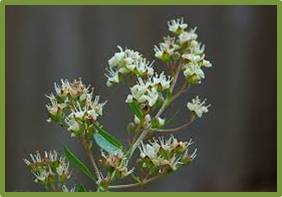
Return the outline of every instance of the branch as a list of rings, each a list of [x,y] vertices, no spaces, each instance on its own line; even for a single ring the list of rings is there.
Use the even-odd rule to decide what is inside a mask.
[[[187,82],[188,81],[185,81],[182,86],[179,90],[172,98],[170,102],[172,102],[177,98],[183,93],[187,91],[190,86]]]
[[[135,142],[132,146],[129,152],[128,160],[130,157],[131,159],[131,157],[136,149],[140,144],[143,139],[145,138],[149,131],[150,130],[143,130],[141,134],[139,136]]]
[[[143,139],[145,138],[149,131],[150,130],[143,130],[141,134],[140,134],[138,138],[132,146],[130,150],[128,160],[133,155],[136,149],[140,144]],[[172,93],[176,84],[179,74],[181,70],[181,64],[179,64],[176,71],[175,76],[173,80],[172,84],[170,88],[170,92]],[[161,107],[155,116],[155,118],[158,118],[165,110],[170,103],[168,99],[166,98]]]
[[[110,184],[109,189],[114,189],[127,188],[141,186],[148,183],[153,181],[161,177],[161,175],[157,175],[157,176],[152,177],[148,179],[144,180],[141,182],[129,184],[119,185],[111,185]]]
[[[90,159],[92,165],[95,173],[98,179],[98,182],[102,180],[103,176],[99,169],[97,164],[95,160],[91,151],[92,150],[88,148],[86,140],[83,138],[82,140],[81,138],[81,143],[83,146],[83,147],[85,150],[89,159]]]
[[[156,129],[152,131],[167,133],[165,132],[175,132],[183,129],[191,125],[194,120],[195,120],[195,116],[193,115],[190,120],[186,123],[180,126],[175,128],[163,129]]]
[[[158,118],[165,110],[171,102],[167,97],[164,102],[163,103],[163,104],[155,116],[155,118]],[[173,93],[174,88],[176,84],[179,74],[181,70],[181,65],[179,64],[177,69],[176,72],[176,73],[170,88],[170,92]]]

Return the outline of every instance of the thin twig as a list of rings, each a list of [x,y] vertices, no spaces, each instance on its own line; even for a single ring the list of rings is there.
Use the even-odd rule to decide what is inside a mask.
[[[186,81],[185,81],[182,86],[179,90],[172,98],[170,102],[172,102],[177,98],[183,93],[187,91],[190,86]]]
[[[95,173],[98,179],[98,182],[102,180],[103,178],[103,176],[99,169],[97,164],[90,149],[87,146],[87,144],[85,139],[83,139],[82,138],[81,143],[83,146],[83,147],[85,150],[89,159],[90,159],[92,165]]]
[[[131,158],[136,149],[140,144],[143,139],[145,138],[149,131],[150,130],[143,130],[141,134],[139,136],[135,142],[132,146],[129,152],[129,154],[128,158]]]
[[[166,98],[163,103],[163,104],[155,116],[155,118],[158,118],[165,110],[170,103],[171,102],[167,99],[169,98]],[[170,88],[170,91],[172,94],[177,81],[181,68],[181,65],[178,65],[178,67],[176,71],[176,73]]]
[[[155,180],[161,177],[161,175],[157,175],[159,176],[155,176],[148,179],[144,180],[141,182],[129,184],[119,185],[113,185],[109,186],[110,189],[114,189],[127,188],[139,186],[146,184]]]
[[[183,129],[191,125],[195,118],[195,116],[192,116],[190,120],[186,123],[182,125],[175,128],[163,129],[159,129],[153,130],[153,131],[165,133],[170,132],[175,132]]]

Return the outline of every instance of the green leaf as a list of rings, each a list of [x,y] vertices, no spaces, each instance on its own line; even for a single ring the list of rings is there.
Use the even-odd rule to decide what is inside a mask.
[[[82,185],[80,185],[76,188],[76,192],[87,192],[87,190],[84,185],[80,184]]]
[[[98,134],[104,138],[104,139],[114,146],[120,149],[124,148],[123,147],[123,145],[117,138],[110,134],[110,133],[100,126],[94,125]]]
[[[134,101],[128,104],[130,109],[133,113],[134,114],[140,119],[144,118],[143,117],[143,113],[139,105],[136,101]]]
[[[96,180],[96,177],[92,174],[90,170],[76,155],[72,152],[71,151],[68,147],[64,146],[64,153],[67,159],[82,172],[87,176],[94,181]]]
[[[114,153],[112,152],[120,151],[121,149],[115,146],[107,140],[104,136],[99,133],[96,133],[92,136],[94,136],[94,139],[97,144],[104,150],[109,153]]]

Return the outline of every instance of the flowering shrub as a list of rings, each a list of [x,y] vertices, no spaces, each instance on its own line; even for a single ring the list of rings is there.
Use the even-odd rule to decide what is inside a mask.
[[[76,155],[65,145],[64,150],[64,156],[59,156],[56,151],[44,152],[44,156],[38,152],[30,155],[31,160],[24,159],[32,174],[35,182],[40,184],[50,191],[72,192],[77,191],[107,191],[116,189],[140,186],[150,182],[164,175],[177,170],[181,167],[189,164],[195,159],[197,150],[192,148],[192,139],[185,141],[178,140],[175,136],[166,137],[161,135],[185,129],[197,118],[201,118],[208,110],[211,105],[206,105],[206,99],[202,100],[197,96],[186,104],[191,114],[186,123],[175,128],[168,128],[169,119],[163,114],[168,107],[191,86],[195,86],[201,83],[205,78],[204,69],[211,67],[211,63],[205,59],[204,46],[197,39],[196,28],[188,29],[188,25],[181,18],[167,22],[171,35],[164,37],[162,42],[154,47],[155,56],[162,64],[162,73],[157,73],[154,69],[156,62],[147,60],[139,52],[118,46],[119,51],[109,59],[105,75],[107,79],[106,85],[110,87],[131,81],[128,95],[125,100],[133,114],[133,121],[128,124],[129,138],[129,144],[125,146],[104,128],[100,121],[106,101],[101,101],[100,96],[94,95],[94,88],[83,83],[81,79],[76,79],[72,81],[62,80],[60,84],[54,83],[55,92],[48,95],[49,102],[46,106],[48,113],[48,121],[62,126],[70,135],[79,141],[86,153],[92,165],[92,170]],[[70,164],[78,169],[93,181],[94,187],[88,189],[82,184],[78,184],[73,187],[67,186],[67,182],[71,177]],[[101,156],[93,156],[93,149],[101,149]],[[117,184],[120,179],[125,179],[131,183],[121,185]],[[139,154],[133,156],[139,149]],[[178,82],[180,88],[176,88]]]

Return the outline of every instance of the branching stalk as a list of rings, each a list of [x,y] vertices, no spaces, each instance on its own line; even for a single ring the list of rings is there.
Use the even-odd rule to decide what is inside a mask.
[[[141,182],[129,184],[119,185],[113,185],[109,186],[109,189],[115,189],[128,188],[140,186],[144,185],[153,181],[161,177],[161,175],[157,175],[159,176],[155,176],[148,179],[144,180]]]
[[[81,143],[83,146],[84,150],[85,150],[87,155],[90,160],[96,176],[97,176],[98,180],[99,183],[103,178],[103,176],[99,169],[97,164],[95,160],[91,151],[92,150],[88,148],[87,143],[85,139],[83,139],[82,138]]]
[[[190,120],[186,123],[182,125],[175,128],[163,129],[157,129],[153,131],[165,133],[174,132],[181,130],[191,125],[194,120],[195,120],[195,116],[192,116]]]

